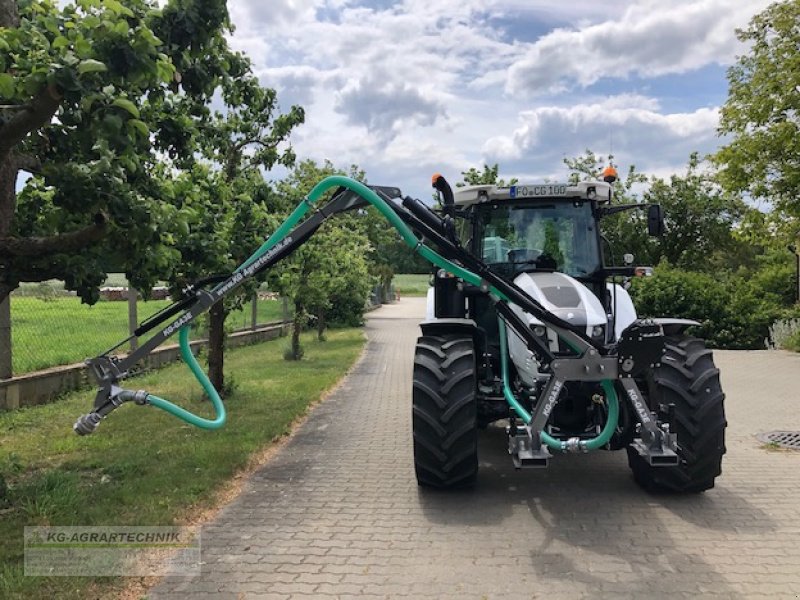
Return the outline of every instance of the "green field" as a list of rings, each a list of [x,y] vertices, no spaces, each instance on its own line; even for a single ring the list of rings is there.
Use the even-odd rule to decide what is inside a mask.
[[[4,502],[0,490],[0,598],[76,598],[117,597],[125,581],[107,578],[69,577],[25,577],[23,573],[23,527],[27,525],[169,525],[186,523],[200,510],[214,504],[215,491],[248,464],[251,455],[287,433],[293,421],[342,377],[363,349],[364,335],[360,329],[330,330],[327,342],[318,342],[311,333],[302,337],[306,357],[300,362],[285,362],[281,356],[287,338],[231,350],[226,357],[227,377],[235,392],[225,400],[229,422],[218,431],[205,431],[187,425],[155,408],[127,405],[110,415],[92,436],[78,437],[71,430],[75,417],[91,409],[92,391],[76,392],[53,404],[0,413],[0,475],[4,475],[10,489]],[[126,387],[147,390],[205,416],[211,413],[210,403],[202,399],[199,386],[183,364],[176,364],[127,382]]]
[[[429,287],[430,274],[395,274],[393,281],[395,289],[402,299],[403,296],[425,296]]]
[[[16,375],[54,366],[75,363],[103,352],[128,336],[128,302],[101,301],[92,306],[83,305],[76,296],[60,296],[47,300],[29,296],[12,295],[11,301],[12,323],[12,368]],[[258,300],[258,323],[265,323],[282,319],[282,302],[278,300]],[[249,327],[251,322],[251,304],[249,303],[241,310],[230,314],[227,321],[228,326],[234,329]],[[158,301],[138,302],[138,314],[139,322],[168,305],[170,301]],[[194,337],[202,336],[199,331]]]

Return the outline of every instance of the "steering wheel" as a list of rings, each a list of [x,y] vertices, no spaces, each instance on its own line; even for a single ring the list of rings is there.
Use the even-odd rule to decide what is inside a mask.
[[[529,248],[522,248],[518,249],[513,249],[508,251],[508,258],[510,263],[515,266],[520,265],[532,265],[537,268],[544,269],[553,270],[557,269],[557,263],[554,257],[540,249]]]

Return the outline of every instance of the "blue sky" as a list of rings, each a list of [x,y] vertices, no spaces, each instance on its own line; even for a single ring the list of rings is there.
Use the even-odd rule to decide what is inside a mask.
[[[236,30],[231,43],[249,55],[264,85],[276,88],[283,107],[299,102],[306,109],[307,121],[291,138],[300,158],[329,159],[342,168],[354,163],[365,169],[371,182],[396,185],[412,195],[428,198],[430,174],[440,171],[454,182],[466,168],[499,162],[502,175],[532,180],[565,178],[562,157],[579,155],[587,148],[606,155],[612,142],[615,161],[624,169],[633,163],[642,171],[663,176],[682,171],[691,151],[711,152],[721,143],[716,134],[719,108],[726,98],[726,68],[746,49],[736,40],[735,31],[769,3],[763,0],[561,0],[414,0],[373,2],[358,0],[230,0],[229,6]]]

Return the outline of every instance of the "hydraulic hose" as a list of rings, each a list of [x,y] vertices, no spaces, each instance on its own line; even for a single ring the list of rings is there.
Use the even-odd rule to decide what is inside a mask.
[[[397,230],[406,244],[436,266],[443,268],[474,285],[481,285],[480,277],[446,259],[422,244],[412,231],[378,195],[364,184],[343,176],[330,176],[319,182],[272,235],[245,261],[236,270],[241,270],[252,264],[287,236],[326,191],[332,188],[344,187],[355,192],[374,206]],[[217,412],[217,418],[211,421],[198,416],[182,408],[167,400],[154,396],[148,395],[148,402],[193,425],[209,429],[214,429],[222,426],[226,418],[224,407],[217,393],[193,356],[190,349],[188,332],[181,328],[179,342],[181,355],[192,371],[194,375],[211,399]],[[499,298],[508,299],[500,291],[493,287],[491,289]]]
[[[179,334],[180,353],[183,360],[189,367],[195,377],[200,383],[204,390],[211,400],[216,413],[216,418],[211,420],[200,417],[162,398],[148,394],[146,398],[147,403],[163,410],[194,426],[205,429],[217,429],[223,426],[226,420],[226,411],[219,394],[206,375],[191,351],[189,340],[190,327],[186,326],[180,329]]]
[[[618,399],[613,383],[609,380],[602,380],[601,385],[605,391],[608,404],[608,415],[605,424],[599,435],[588,440],[581,440],[579,444],[581,449],[585,451],[598,449],[607,444],[613,434],[618,422],[618,416],[619,412]],[[508,368],[508,362],[507,335],[505,323],[502,319],[498,317],[503,388],[504,398],[526,425],[532,421],[532,415],[518,402],[511,389]],[[543,430],[540,434],[542,440],[549,448],[559,451],[567,451],[569,447],[566,441],[557,440]]]
[[[273,234],[246,260],[237,268],[237,272],[252,264],[285,238],[323,195],[332,188],[344,187],[356,193],[373,206],[395,227],[406,245],[431,263],[475,286],[485,284],[479,276],[445,258],[424,244],[385,201],[366,185],[344,176],[329,176],[318,183]],[[182,357],[211,399],[218,416],[213,420],[204,419],[164,399],[150,395],[146,398],[149,403],[195,426],[210,429],[221,427],[226,419],[225,410],[219,395],[200,367],[191,352],[187,330],[183,327],[180,331],[179,344]],[[603,386],[609,399],[609,417],[603,432],[594,441],[598,447],[606,444],[616,426],[618,406],[612,383],[604,381]],[[524,420],[527,414],[526,423],[530,422],[530,416],[514,398],[508,388],[507,367],[504,376],[504,392],[509,403]],[[508,296],[490,284],[487,291],[502,300],[509,301]],[[558,445],[560,450],[561,443],[547,435],[546,443]],[[505,342],[505,328],[501,325],[501,339]],[[504,361],[506,354],[505,349],[502,353]]]

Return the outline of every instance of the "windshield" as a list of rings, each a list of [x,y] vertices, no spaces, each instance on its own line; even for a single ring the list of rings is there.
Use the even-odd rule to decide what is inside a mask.
[[[528,204],[481,206],[478,210],[478,224],[481,256],[486,263],[504,270],[517,271],[542,269],[559,271],[572,276],[588,276],[602,267],[595,222],[590,202],[557,202],[549,203],[545,201]]]

